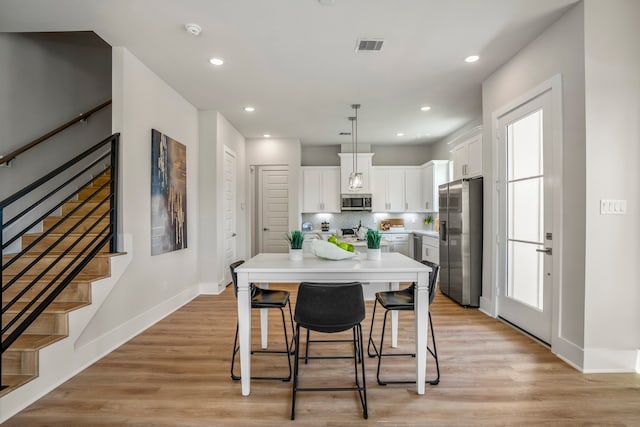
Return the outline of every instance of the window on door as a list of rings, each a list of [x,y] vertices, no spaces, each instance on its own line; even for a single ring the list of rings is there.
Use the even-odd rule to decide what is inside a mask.
[[[544,292],[544,265],[543,254],[535,250],[544,247],[544,175],[543,152],[543,110],[540,109],[511,123],[506,126],[507,164],[507,278],[507,296],[539,310],[543,310]]]

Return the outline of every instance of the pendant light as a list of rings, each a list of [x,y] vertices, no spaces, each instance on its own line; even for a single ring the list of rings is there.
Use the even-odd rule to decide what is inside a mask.
[[[358,172],[357,163],[357,114],[361,104],[352,104],[351,108],[352,107],[355,111],[355,116],[348,118],[351,122],[352,130],[351,134],[352,136],[353,158],[353,168],[352,172],[349,177],[349,190],[358,190],[362,188],[363,184],[363,174],[360,172]]]

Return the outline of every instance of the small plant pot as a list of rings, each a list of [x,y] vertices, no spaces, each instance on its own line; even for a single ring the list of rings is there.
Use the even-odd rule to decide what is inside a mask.
[[[367,251],[367,259],[370,260],[380,260],[381,258],[381,248],[373,249],[368,248]]]
[[[303,249],[290,249],[289,252],[289,259],[293,261],[299,261],[303,259]]]

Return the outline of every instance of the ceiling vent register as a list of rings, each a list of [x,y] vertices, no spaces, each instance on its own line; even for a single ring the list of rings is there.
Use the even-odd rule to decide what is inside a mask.
[[[356,51],[381,51],[383,46],[384,40],[382,39],[358,39],[356,47]]]

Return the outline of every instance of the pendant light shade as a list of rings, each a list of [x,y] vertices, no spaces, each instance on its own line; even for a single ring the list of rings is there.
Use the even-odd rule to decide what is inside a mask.
[[[352,131],[351,133],[352,137],[353,159],[353,168],[352,172],[349,177],[349,189],[353,191],[353,190],[357,190],[362,188],[363,184],[363,174],[360,172],[358,172],[357,163],[357,112],[360,107],[360,104],[352,104],[352,107],[355,111],[355,116],[349,117],[350,122],[351,120]]]

